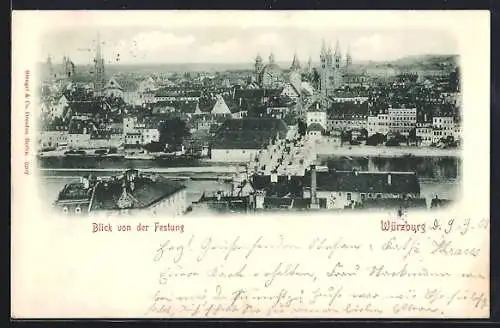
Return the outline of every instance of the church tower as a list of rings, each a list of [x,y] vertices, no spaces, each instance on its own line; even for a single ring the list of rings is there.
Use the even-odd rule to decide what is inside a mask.
[[[332,67],[333,63],[333,58],[331,45],[329,45],[327,55],[327,67]]]
[[[261,73],[264,67],[263,60],[259,53],[256,57],[255,59],[254,70],[254,76],[256,82],[261,83],[260,78]]]
[[[308,61],[307,68],[307,73],[310,74],[312,73],[312,68],[313,70],[312,63],[312,59],[310,56]]]
[[[333,91],[332,84],[333,63],[331,47],[329,46],[327,51],[324,40],[323,39],[320,57],[321,65],[320,72],[320,76],[319,87],[321,95],[325,98]]]
[[[49,54],[46,61],[46,69],[47,75],[50,80],[54,79],[56,77],[54,71],[53,63],[52,62],[52,58],[50,54]]]
[[[343,67],[341,67],[341,62],[342,58],[339,41],[337,40],[335,48],[334,59],[333,80],[334,89],[335,89],[339,88],[342,84],[343,76]]]
[[[352,58],[349,47],[347,50],[346,57],[346,69],[350,67],[352,64]]]
[[[296,52],[293,57],[292,63],[290,69],[293,71],[299,71],[301,68],[300,63],[298,59]]]
[[[259,53],[256,57],[255,60],[254,68],[254,72],[256,75],[260,74],[264,66],[263,64],[263,60]]]
[[[104,59],[102,58],[101,47],[100,33],[97,34],[96,55],[94,61],[94,90],[97,96],[102,95],[105,83]]]
[[[336,44],[334,57],[335,61],[335,69],[340,69],[341,59],[342,55],[341,57],[340,44],[338,40],[337,40]]]
[[[64,78],[70,78],[74,75],[75,71],[75,66],[74,64],[69,57],[64,56],[63,59]]]
[[[322,46],[320,56],[321,69],[324,70],[326,68],[327,54],[325,43],[324,39],[322,42]]]
[[[273,53],[271,51],[269,58],[269,64],[275,64],[275,57]]]

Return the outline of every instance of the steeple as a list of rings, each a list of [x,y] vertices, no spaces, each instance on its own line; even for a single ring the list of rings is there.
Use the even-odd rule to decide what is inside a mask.
[[[49,78],[51,79],[55,77],[54,72],[54,70],[52,60],[52,56],[49,54],[48,54],[46,62],[46,71],[48,75]]]
[[[326,46],[324,38],[322,41],[321,55],[326,55]]]
[[[258,63],[262,63],[263,61],[263,60],[260,54],[258,52],[255,60],[257,64]]]
[[[341,54],[340,48],[340,44],[338,40],[336,42],[334,58],[335,62],[335,68],[340,68]]]
[[[94,59],[94,89],[97,95],[101,95],[105,84],[105,79],[104,60],[102,57],[100,33],[98,31],[96,42],[96,55]]]
[[[269,58],[269,64],[274,64],[275,62],[275,57],[273,53],[271,51]]]
[[[332,51],[331,44],[329,44],[327,54],[327,65],[328,67],[332,66],[333,60],[332,55]]]
[[[255,59],[255,63],[254,67],[255,71],[254,73],[257,75],[261,72],[264,66],[263,64],[263,60],[259,53],[258,53]],[[257,76],[255,77],[257,78]]]
[[[291,70],[300,70],[301,66],[300,68],[300,63],[298,59],[296,52],[293,57],[292,63],[291,66]]]
[[[341,53],[339,40],[337,38],[335,49],[335,56],[341,57]]]
[[[96,60],[99,61],[101,60],[101,46],[100,33],[98,30],[97,34],[96,49]]]
[[[350,48],[348,46],[346,54],[346,65],[347,67],[351,65],[352,65],[352,57],[350,52]]]
[[[308,65],[307,69],[310,74],[312,71],[312,59],[310,55],[309,57],[308,64],[306,65]]]

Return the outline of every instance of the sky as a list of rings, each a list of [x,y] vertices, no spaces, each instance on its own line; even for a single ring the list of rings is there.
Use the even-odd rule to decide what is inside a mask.
[[[81,28],[67,27],[43,34],[39,42],[39,61],[45,61],[49,53],[55,63],[61,62],[63,56],[70,56],[74,63],[79,65],[92,63],[95,53],[97,34],[101,37],[102,51],[106,64],[210,63],[246,63],[253,62],[258,52],[267,63],[270,52],[274,54],[277,62],[291,61],[295,52],[303,65],[311,56],[314,63],[318,62],[322,39],[334,49],[338,39],[344,57],[348,48],[354,61],[379,60],[391,60],[411,55],[430,54],[459,54],[456,40],[444,30],[405,27],[395,28],[352,28],[348,29],[330,28],[316,28],[312,29],[274,26],[263,27],[235,26],[211,26],[202,27],[164,27],[128,26],[124,27],[96,26]]]

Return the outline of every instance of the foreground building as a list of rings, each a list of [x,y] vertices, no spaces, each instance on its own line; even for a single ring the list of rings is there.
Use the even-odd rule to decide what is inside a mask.
[[[310,198],[312,206],[315,204],[319,207],[323,207],[329,209],[337,209],[361,207],[366,200],[381,199],[391,199],[408,200],[420,198],[420,185],[416,173],[412,172],[361,172],[356,170],[350,171],[322,171],[316,172],[316,168],[312,168],[305,176],[304,185],[304,198]]]
[[[131,212],[170,216],[184,214],[188,207],[185,189],[183,185],[156,175],[145,175],[136,170],[128,170],[121,175],[109,178],[100,179],[89,177],[82,178],[79,182],[68,183],[60,192],[55,204],[63,213],[70,215],[80,215],[90,212],[95,212],[107,214],[126,214]]]

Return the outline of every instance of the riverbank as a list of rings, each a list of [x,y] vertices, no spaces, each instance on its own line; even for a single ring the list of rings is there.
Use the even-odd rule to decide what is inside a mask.
[[[140,172],[166,174],[182,174],[191,175],[207,173],[215,174],[236,173],[244,171],[244,168],[240,166],[206,166],[202,167],[174,167],[164,168],[160,167],[150,168],[140,168]],[[105,174],[108,173],[122,173],[125,169],[111,168],[39,168],[41,173],[48,176],[52,175],[71,174],[88,173],[88,172]]]
[[[359,157],[402,157],[406,156],[423,157],[462,157],[462,149],[445,149],[425,147],[410,147],[402,146],[398,147],[378,146],[347,146],[333,147],[330,145],[317,145],[315,150],[318,156],[336,156]]]

